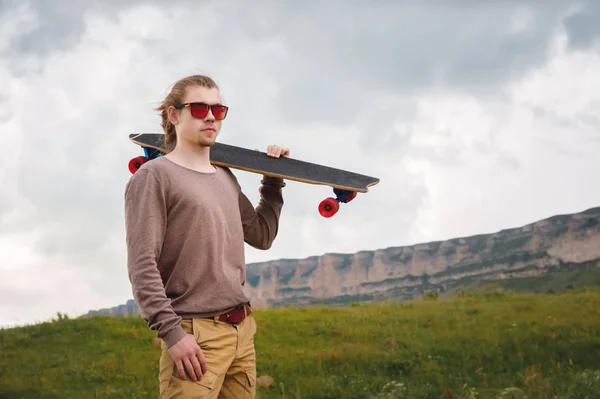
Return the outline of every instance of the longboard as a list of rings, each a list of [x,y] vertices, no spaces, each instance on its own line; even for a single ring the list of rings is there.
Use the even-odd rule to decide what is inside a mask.
[[[320,203],[318,209],[320,214],[324,217],[330,217],[339,211],[339,203],[347,203],[356,197],[357,193],[366,193],[370,187],[377,184],[381,181],[377,178],[331,167],[286,157],[274,158],[263,152],[257,151],[222,143],[215,143],[210,150],[210,158],[213,165],[225,167],[310,184],[324,185],[332,187],[336,196],[327,198]],[[140,146],[144,151],[144,156],[138,156],[129,161],[129,172],[134,173],[146,162],[167,154],[172,148],[166,145],[164,139],[166,135],[158,133],[135,133],[129,135],[130,141]]]

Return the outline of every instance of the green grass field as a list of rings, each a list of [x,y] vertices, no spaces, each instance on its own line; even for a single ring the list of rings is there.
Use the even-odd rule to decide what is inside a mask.
[[[256,340],[259,375],[269,375],[275,380],[269,391],[262,387],[257,390],[258,398],[447,398],[446,387],[452,392],[452,398],[522,398],[509,393],[508,387],[519,388],[529,398],[600,399],[600,289],[575,289],[554,295],[498,292],[483,292],[451,299],[439,298],[417,301],[300,309],[276,309],[254,313],[259,325]],[[159,350],[153,343],[154,335],[139,317],[122,319],[111,318],[71,319],[58,317],[52,322],[0,331],[0,397],[5,399],[24,398],[157,398],[157,370]]]

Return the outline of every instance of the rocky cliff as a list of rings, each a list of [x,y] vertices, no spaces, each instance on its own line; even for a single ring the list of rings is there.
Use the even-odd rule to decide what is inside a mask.
[[[500,280],[531,276],[540,276],[553,271],[564,269],[600,267],[600,207],[570,215],[559,215],[518,228],[505,230],[494,233],[427,243],[346,254],[328,254],[301,259],[284,259],[247,265],[247,291],[254,307],[267,307],[293,305],[346,303],[353,301],[392,299],[405,299],[421,296],[426,291],[443,291],[474,282]],[[134,301],[116,308],[95,311],[88,314],[127,315],[138,313]]]
[[[505,230],[494,233],[401,247],[394,247],[372,251],[361,251],[354,254],[328,254],[297,260],[280,260],[248,265],[247,291],[254,306],[263,307],[318,303],[346,303],[350,301],[410,298],[421,295],[427,290],[444,291],[455,286],[476,281],[505,279],[541,275],[553,270],[600,266],[600,208],[596,208],[571,215],[559,215],[518,228]]]

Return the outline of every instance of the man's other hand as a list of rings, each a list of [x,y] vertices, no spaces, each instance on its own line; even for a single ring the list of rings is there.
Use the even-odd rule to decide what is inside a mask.
[[[186,372],[194,382],[201,379],[203,375],[207,370],[207,362],[200,348],[193,335],[187,334],[186,336],[170,348],[169,349],[169,353],[177,366],[181,379],[187,379]]]

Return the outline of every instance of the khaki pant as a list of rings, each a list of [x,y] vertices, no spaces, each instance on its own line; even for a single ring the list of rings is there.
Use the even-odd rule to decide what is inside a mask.
[[[179,376],[177,368],[168,351],[164,342],[162,342],[162,351],[159,363],[159,386],[161,399],[207,398],[216,399],[242,399],[255,397],[256,367],[256,361],[254,343],[254,336],[256,332],[256,322],[251,314],[240,323],[235,325],[211,319],[203,319],[183,320],[182,325],[188,334],[192,334],[198,343],[207,361],[208,370],[198,382],[190,379],[183,380]]]

